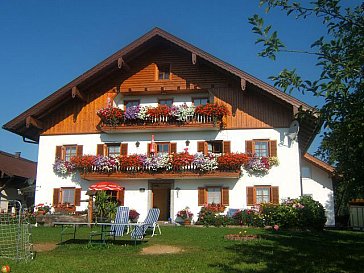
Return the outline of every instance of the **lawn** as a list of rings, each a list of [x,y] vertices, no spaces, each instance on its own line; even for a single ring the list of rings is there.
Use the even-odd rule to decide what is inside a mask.
[[[275,232],[258,229],[248,229],[248,234],[258,234],[260,239],[249,241],[231,241],[224,239],[224,235],[238,233],[243,230],[239,228],[162,227],[162,236],[147,237],[146,242],[136,245],[125,245],[122,240],[106,246],[99,245],[91,246],[87,244],[87,235],[89,231],[86,227],[80,229],[79,238],[76,242],[63,244],[50,251],[38,252],[34,260],[27,263],[11,261],[0,259],[0,264],[8,263],[11,267],[13,272],[39,272],[46,273],[65,272],[69,273],[86,272],[180,272],[231,272],[235,273],[244,272],[363,272],[364,264],[364,233],[343,231],[325,231],[321,233],[297,232]],[[60,228],[37,227],[32,230],[34,244],[58,243],[60,239]],[[142,249],[154,245],[167,245],[179,247],[184,251],[175,254],[141,255]]]

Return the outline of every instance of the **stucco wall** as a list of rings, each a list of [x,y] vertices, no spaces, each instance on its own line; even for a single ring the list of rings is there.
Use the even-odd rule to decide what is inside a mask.
[[[246,208],[246,186],[263,185],[279,186],[279,198],[294,198],[300,196],[300,178],[298,144],[292,143],[288,144],[287,139],[284,135],[287,129],[248,129],[244,130],[229,130],[194,132],[162,132],[154,133],[156,141],[169,141],[177,143],[177,152],[182,152],[186,146],[185,141],[190,140],[189,152],[193,154],[197,151],[197,142],[205,140],[231,140],[231,152],[245,152],[245,141],[253,139],[266,139],[277,140],[278,145],[277,150],[280,165],[271,169],[269,174],[263,177],[250,176],[246,173],[239,179],[204,179],[186,180],[176,179],[172,188],[180,188],[177,198],[177,191],[171,191],[171,212],[173,216],[181,209],[189,206],[196,217],[199,210],[197,203],[197,188],[204,186],[219,186],[230,187],[230,208]],[[83,145],[83,154],[96,154],[96,145],[105,142],[119,142],[128,143],[128,154],[144,154],[147,150],[147,145],[151,140],[151,133],[126,133],[122,134],[94,134],[72,135],[40,136],[38,162],[36,198],[35,203],[52,203],[53,193],[53,188],[66,187],[82,187],[81,200],[84,200],[78,210],[86,209],[88,196],[85,194],[89,186],[96,181],[84,181],[77,175],[62,178],[54,174],[52,166],[54,162],[56,146],[70,144]],[[147,211],[151,204],[151,192],[148,188],[148,180],[123,180],[117,183],[125,187],[125,205],[135,209],[141,213],[141,220],[145,217]],[[136,147],[135,143],[138,139],[140,146]],[[138,191],[141,188],[146,188],[145,192]]]

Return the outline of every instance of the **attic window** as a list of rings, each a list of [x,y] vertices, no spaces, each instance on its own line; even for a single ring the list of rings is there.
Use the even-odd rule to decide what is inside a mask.
[[[170,64],[159,64],[158,67],[158,80],[169,80],[170,78],[171,71]]]

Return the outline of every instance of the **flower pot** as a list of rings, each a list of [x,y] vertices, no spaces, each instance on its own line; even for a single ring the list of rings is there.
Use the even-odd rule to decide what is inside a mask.
[[[187,226],[185,225],[191,225],[191,220],[189,219],[184,219],[183,225]]]

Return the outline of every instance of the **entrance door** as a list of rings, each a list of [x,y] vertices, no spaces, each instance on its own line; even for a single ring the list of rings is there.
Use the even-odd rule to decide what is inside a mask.
[[[160,210],[160,215],[159,220],[166,221],[170,218],[170,205],[171,185],[173,185],[169,182],[165,183],[154,183],[153,181],[152,185],[153,201],[153,208],[159,208]]]

